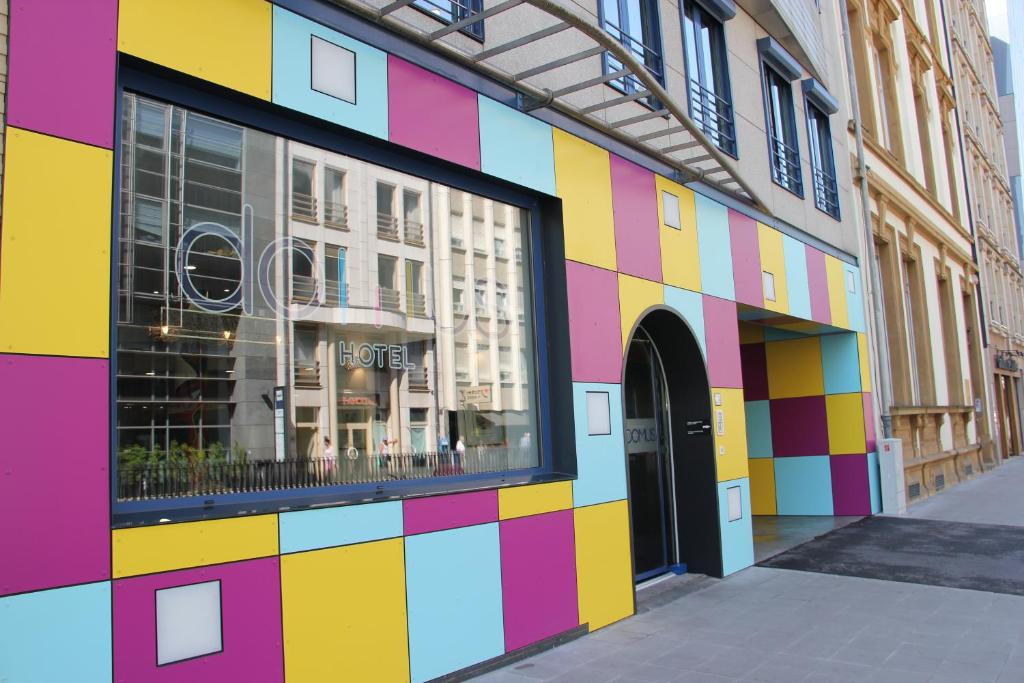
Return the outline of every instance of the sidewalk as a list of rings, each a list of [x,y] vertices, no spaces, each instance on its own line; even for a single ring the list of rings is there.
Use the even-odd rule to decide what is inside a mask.
[[[700,577],[679,577],[640,592],[638,615],[560,647],[475,679],[484,683],[527,683],[538,680],[580,683],[778,681],[883,681],[957,683],[1024,681],[1024,597],[972,590],[758,567],[752,567],[722,581]],[[1012,461],[996,470],[911,509],[914,517],[989,524],[1024,525],[1024,461]]]

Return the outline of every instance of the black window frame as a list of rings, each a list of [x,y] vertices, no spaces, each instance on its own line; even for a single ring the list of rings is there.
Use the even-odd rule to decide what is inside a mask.
[[[445,25],[451,25],[483,11],[483,0],[415,0],[408,6]],[[484,19],[460,28],[459,32],[478,42],[483,43],[485,39]],[[450,5],[452,20],[434,13],[426,6],[432,6],[444,11],[444,5]]]
[[[805,97],[804,101],[809,151],[809,159],[812,175],[812,194],[816,208],[836,220],[841,220],[841,212],[835,166],[834,150],[831,135],[830,117],[823,109]],[[816,139],[818,141],[817,150],[822,162],[820,166],[816,163],[815,146]]]
[[[657,0],[639,0],[643,25],[640,31],[644,42],[637,40],[633,35],[628,24],[627,0],[599,0],[598,5],[598,17],[601,28],[619,42],[628,51],[641,61],[647,69],[664,88],[665,84],[664,42],[662,36],[662,24]],[[629,95],[644,89],[634,76],[625,76],[608,82],[607,85],[620,92]],[[606,50],[602,55],[602,74],[607,75],[622,68],[621,64]],[[618,20],[622,23],[624,16],[626,25],[622,26],[611,22],[605,13],[605,1],[615,3],[618,10]],[[636,101],[653,109],[661,107],[659,102],[653,95]],[[635,46],[642,48],[639,53]]]
[[[802,199],[804,195],[801,164],[796,120],[795,101],[792,82],[762,58],[761,63],[761,76],[766,138],[769,154],[769,163],[772,182],[776,184]],[[779,104],[784,108],[780,113],[782,139],[778,138],[773,113],[775,109],[771,95],[773,79],[778,79],[778,88],[786,101]],[[786,171],[781,170],[778,163],[780,144],[791,158],[785,160]]]
[[[728,53],[724,23],[694,0],[682,0],[680,16],[684,67],[687,79],[688,112],[691,118],[721,151],[736,159],[739,157],[735,123],[735,115],[731,91],[731,82],[728,64]],[[694,47],[698,72],[695,76],[691,71],[688,53],[687,20],[694,25],[694,36],[699,35],[702,28],[708,28],[717,35],[710,48],[712,63],[707,65],[704,52],[697,43]],[[697,112],[694,106],[696,97],[702,100],[697,107],[703,112],[703,100],[708,95],[717,98],[718,111],[713,114],[719,119],[718,129],[710,132],[705,123],[706,114]],[[705,84],[719,81],[724,94],[709,91]],[[726,107],[727,115],[720,113],[720,107]]]

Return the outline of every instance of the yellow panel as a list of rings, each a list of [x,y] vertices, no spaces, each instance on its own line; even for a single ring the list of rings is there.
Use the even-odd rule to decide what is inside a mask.
[[[507,519],[520,517],[573,508],[572,487],[571,481],[513,487],[499,490],[499,519]]]
[[[831,317],[831,325],[849,329],[849,323],[846,290],[846,281],[845,272],[841,262],[831,255],[825,255]]]
[[[278,551],[278,537],[277,514],[225,519],[113,530],[113,574],[115,578],[187,568],[276,555]]]
[[[580,624],[589,624],[589,630],[593,631],[634,614],[634,592],[628,509],[626,500],[574,509],[577,576]]]
[[[662,284],[635,277],[620,274],[618,275],[620,316],[622,332],[623,349],[628,343],[631,332],[640,315],[649,308],[664,303],[664,288]]]
[[[568,259],[612,270],[616,270],[616,258],[609,155],[607,151],[556,128],[553,132],[556,181],[556,192],[563,202],[563,221],[565,236],[565,254]]]
[[[760,343],[765,341],[765,334],[762,326],[740,321],[738,325],[740,344],[747,344]]]
[[[751,514],[756,515],[777,515],[777,510],[774,465],[774,458],[753,458],[748,461],[750,476]]]
[[[272,6],[264,0],[119,0],[118,50],[265,100],[271,100],[272,40]]]
[[[819,337],[806,338],[771,342],[766,343],[766,352],[769,394],[770,399],[799,397],[824,394],[823,370]]]
[[[289,683],[331,681],[410,681],[409,670],[403,539],[382,541],[283,556],[281,560],[282,611],[286,677]]]
[[[784,254],[783,237],[780,232],[763,224],[758,223],[759,246],[762,272],[770,272],[774,277],[775,293],[776,297],[774,301],[764,298],[764,308],[774,311],[784,313],[789,313],[787,279]]]
[[[829,444],[830,455],[853,454],[861,454],[866,452],[866,448],[862,393],[857,393],[826,395],[826,404]]]
[[[742,389],[732,388],[711,388],[712,417],[717,469],[717,482],[728,481],[748,476],[747,458],[748,454],[744,398]]]
[[[864,333],[857,333],[861,383],[862,392],[871,392],[871,380],[870,365],[867,338]]]
[[[109,356],[110,297],[111,183],[114,159],[110,151],[10,127],[7,131],[3,205],[3,229],[0,250],[0,351],[13,353],[101,357]]]
[[[656,175],[657,201],[659,216],[663,279],[664,283],[693,291],[700,292],[700,266],[697,236],[695,198],[692,191],[659,175]],[[680,229],[666,226],[662,196],[663,191],[678,196],[680,213],[677,218]]]

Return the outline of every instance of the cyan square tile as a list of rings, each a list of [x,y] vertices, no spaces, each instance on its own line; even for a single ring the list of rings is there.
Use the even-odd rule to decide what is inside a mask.
[[[384,502],[281,513],[279,517],[280,550],[282,554],[403,536],[403,509],[401,501]]]
[[[723,575],[729,575],[754,564],[754,554],[749,480],[745,478],[718,483],[718,491],[723,567]],[[730,510],[734,512],[738,502],[738,518],[730,520]]]
[[[695,201],[697,220],[698,247],[700,260],[701,282],[703,293],[720,298],[735,301],[735,291],[731,253],[731,242],[728,211],[726,207],[700,194],[695,194]]]
[[[860,380],[860,369],[857,338],[856,333],[839,333],[821,336],[821,346],[825,394],[855,393],[861,391]]]
[[[550,125],[479,94],[479,117],[481,156],[482,172],[552,195],[555,195],[555,180],[552,131]]]
[[[746,428],[747,430],[748,458],[773,458],[770,406],[768,399],[758,401],[745,401]]]
[[[577,455],[578,478],[573,481],[573,503],[578,507],[625,499],[627,495],[626,472],[626,461],[624,445],[621,384],[573,383],[574,412]],[[589,435],[587,427],[587,392],[607,392],[610,422],[610,433],[606,435]]]
[[[777,504],[777,515],[833,515],[833,505],[830,460],[829,455],[813,456],[774,458]]]

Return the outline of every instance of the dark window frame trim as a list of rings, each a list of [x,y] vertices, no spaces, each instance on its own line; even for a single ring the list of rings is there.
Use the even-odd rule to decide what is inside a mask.
[[[477,42],[484,44],[486,37],[484,19],[482,19],[458,30],[457,32]],[[413,9],[445,26],[449,26],[455,22],[439,16],[420,6],[413,2],[406,6]],[[483,0],[467,0],[467,4],[472,3],[479,3],[479,8],[471,11],[478,13],[484,11]],[[473,30],[474,26],[479,26],[479,34]]]
[[[810,148],[808,159],[812,174],[816,171],[830,174],[833,184],[832,190],[836,196],[836,206],[834,214],[819,204],[813,175],[811,179],[812,189],[812,197],[815,208],[836,221],[841,221],[842,213],[838,190],[838,179],[836,175],[835,158],[835,151],[832,144],[830,115],[813,100],[805,96],[805,122],[807,127],[808,145],[812,145],[811,129],[813,124],[812,113],[817,112],[825,121],[829,134],[828,143],[829,147],[828,154],[828,163],[831,168],[817,169]]]
[[[717,149],[738,161],[740,157],[736,124],[735,106],[731,90],[731,75],[728,62],[728,46],[725,28],[725,19],[718,18],[715,12],[707,8],[702,0],[681,0],[680,7],[680,35],[683,51],[683,65],[687,81],[686,85],[688,114],[694,119],[690,84],[693,80],[686,57],[687,43],[685,22],[690,7],[698,12],[702,10],[718,21],[723,55],[717,56],[716,60],[723,73],[723,79],[727,96],[722,98],[727,101],[732,114],[730,123],[733,129],[733,150],[725,149],[719,145],[715,145]],[[703,51],[697,50],[698,70],[706,72],[707,66],[704,62]],[[733,6],[730,20],[735,14],[735,6]],[[697,82],[700,83],[699,73]]]
[[[657,73],[648,68],[648,72],[657,80],[662,87],[666,87],[665,60],[663,28],[660,7],[657,0],[640,0],[642,9],[645,5],[649,11],[653,11],[657,21],[656,45],[643,45],[657,54],[660,61],[660,68]],[[604,2],[598,1],[598,23],[601,29],[610,35],[632,53],[633,49],[623,42],[622,35],[633,37],[626,32],[626,28],[614,25],[617,35],[608,29],[609,21],[605,15]],[[661,107],[657,100],[652,95],[635,101],[648,109],[654,110]],[[607,74],[613,72],[609,62],[612,56],[605,50],[601,53],[602,65],[602,74]],[[626,88],[618,86],[615,81],[609,81],[604,84],[617,92],[628,94],[635,92]],[[626,0],[615,0],[621,17],[626,7]],[[645,67],[647,68],[646,60],[641,59]]]
[[[577,467],[565,274],[565,259],[560,200],[394,144],[129,56],[119,53],[115,108],[117,141],[111,169],[112,185],[108,399],[110,414],[108,428],[109,497],[113,528],[158,524],[163,520],[181,522],[298,510],[314,507],[356,504],[576,479]],[[530,469],[435,478],[249,493],[238,493],[141,501],[117,501],[117,334],[119,303],[118,268],[120,189],[118,181],[121,156],[122,98],[126,91],[379,165],[521,207],[531,214],[528,241],[532,282],[524,283],[533,299],[534,345],[537,384],[535,394],[541,465]]]
[[[760,61],[760,70],[765,126],[765,137],[769,155],[769,167],[771,179],[773,183],[801,199],[805,198],[804,186],[796,119],[795,98],[792,92],[792,79],[788,79],[762,57]],[[787,83],[789,90],[789,106],[791,110],[791,114],[788,127],[794,143],[793,147],[797,154],[797,160],[796,167],[798,175],[795,182],[796,188],[784,184],[777,179],[773,163],[773,159],[776,155],[773,145],[773,135],[774,127],[771,118],[770,86],[768,79],[769,73],[773,73]],[[783,144],[789,144],[784,139]]]

